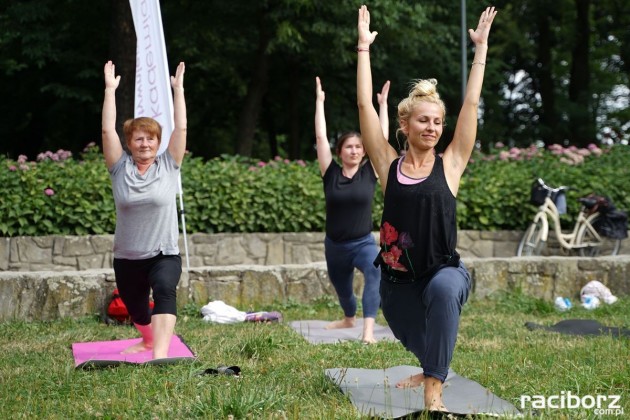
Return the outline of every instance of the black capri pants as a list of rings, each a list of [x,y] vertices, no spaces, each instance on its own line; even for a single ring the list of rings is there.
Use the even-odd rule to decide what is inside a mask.
[[[151,315],[168,314],[177,315],[176,298],[176,291],[182,271],[180,255],[165,255],[161,253],[154,257],[142,260],[114,259],[113,264],[117,286],[120,296],[125,304],[133,322],[139,325],[149,325],[151,321]],[[153,295],[154,307],[152,312],[149,307],[149,301],[151,290]]]

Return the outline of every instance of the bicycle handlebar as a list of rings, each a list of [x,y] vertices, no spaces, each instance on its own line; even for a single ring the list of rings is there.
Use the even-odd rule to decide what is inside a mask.
[[[538,178],[537,181],[542,187],[552,192],[557,193],[555,192],[565,191],[571,189],[571,187],[567,186],[562,186],[555,188],[553,188],[549,186],[546,184],[545,183],[542,178]]]

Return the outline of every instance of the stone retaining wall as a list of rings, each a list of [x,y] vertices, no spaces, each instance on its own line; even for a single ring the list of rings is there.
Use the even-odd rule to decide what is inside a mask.
[[[250,265],[200,266],[182,274],[178,294],[178,307],[191,303],[201,306],[212,300],[221,300],[241,310],[257,310],[262,305],[271,305],[289,300],[306,303],[324,295],[335,295],[328,279],[324,262],[302,264],[280,265]],[[630,256],[590,258],[537,257],[521,258],[463,258],[473,276],[474,298],[484,298],[498,291],[511,291],[520,290],[525,294],[551,301],[556,296],[567,296],[576,299],[582,286],[591,280],[598,280],[607,285],[615,295],[622,296],[630,294]],[[13,320],[43,320],[101,314],[110,298],[114,285],[113,269],[88,269],[82,271],[0,272],[0,321]],[[359,274],[355,290],[359,296],[362,288],[362,280]]]
[[[265,265],[302,264],[324,261],[324,233],[265,233],[243,234],[204,234],[196,233],[187,237],[190,267],[240,265],[244,264]],[[0,271],[72,271],[105,268],[112,268],[113,235],[94,235],[90,236],[55,236],[0,238]],[[501,258],[514,256],[522,233],[518,231],[460,231],[458,238],[458,250],[463,257]],[[563,255],[550,240],[547,255]],[[630,241],[624,241],[621,253],[630,253]],[[185,256],[184,238],[180,238],[180,251]],[[378,231],[374,236],[378,241]],[[185,257],[182,263],[186,266]]]

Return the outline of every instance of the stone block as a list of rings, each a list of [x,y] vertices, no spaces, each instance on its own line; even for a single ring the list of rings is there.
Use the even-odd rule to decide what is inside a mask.
[[[239,238],[226,238],[219,247],[216,259],[216,265],[252,264],[254,263],[247,254],[246,250],[243,247]]]
[[[110,251],[105,253],[104,252],[102,266],[101,268],[113,268],[113,251]]]
[[[62,255],[67,257],[74,256],[81,256],[90,255],[94,253],[94,248],[93,250],[91,239],[89,236],[81,237],[70,236],[65,238]]]
[[[52,241],[49,247],[41,247],[33,237],[18,237],[15,241],[17,248],[17,254],[20,262],[32,264],[33,263],[43,263],[52,264]]]
[[[114,235],[96,235],[91,237],[90,238],[91,244],[94,251],[101,254],[107,253],[113,251],[114,239]]]
[[[274,270],[247,268],[243,271],[241,282],[240,297],[238,307],[255,307],[262,304],[269,303],[269,299],[280,301],[285,301],[285,291],[282,277],[278,270]]]
[[[473,255],[479,257],[483,257],[487,255],[493,255],[493,250],[494,244],[492,241],[482,240],[478,240],[474,244],[469,250]]]
[[[257,234],[252,234],[242,239],[242,244],[248,255],[250,260],[254,262],[254,264],[264,264],[267,253],[267,242],[262,240]]]
[[[9,238],[10,239],[9,254],[9,262],[12,263],[16,263],[20,262],[18,244],[18,239],[20,238]]]
[[[103,264],[103,256],[104,255],[100,254],[93,255],[79,256],[77,258],[78,270],[84,270],[102,268]]]
[[[291,264],[306,264],[314,262],[311,256],[311,253],[309,247],[305,245],[293,244],[285,244],[285,255],[287,256],[284,261],[290,261]]]
[[[209,259],[214,263],[211,265],[214,265],[215,258],[218,253],[217,244],[196,244],[191,248],[192,254],[200,257],[204,257],[204,261]]]
[[[77,257],[64,257],[59,255],[55,255],[54,257],[53,255],[53,264],[66,267],[72,267],[72,269],[77,270],[79,266],[78,267]],[[98,267],[96,268],[100,268],[102,267]]]
[[[34,243],[40,248],[52,248],[54,243],[54,236],[41,236],[37,237],[30,237],[32,238]]]
[[[56,236],[53,245],[53,256],[58,256],[63,254],[63,248],[65,240],[65,237],[61,236]]]
[[[286,285],[286,296],[298,302],[304,303],[308,303],[323,295],[328,295],[335,296],[335,291],[329,280],[326,269],[325,263],[312,263],[314,264],[296,265],[285,265],[283,274],[284,282]]]
[[[199,256],[189,256],[189,260],[188,265],[191,267],[196,267],[210,265],[209,263],[204,262],[203,258]],[[186,265],[185,256],[182,256],[183,260],[182,261],[183,266],[185,267]]]
[[[0,238],[0,270],[3,271],[9,269],[10,253],[10,238]]]
[[[267,243],[267,253],[265,262],[265,265],[278,265],[285,264],[284,251],[284,244],[280,241],[271,241]]]

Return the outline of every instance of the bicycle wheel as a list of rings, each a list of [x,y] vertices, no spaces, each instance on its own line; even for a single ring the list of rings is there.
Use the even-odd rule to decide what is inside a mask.
[[[597,226],[598,220],[600,216],[597,212],[587,218],[587,220],[580,228],[577,233],[576,242],[576,246],[578,246],[580,255],[589,257],[604,256],[608,255],[613,256],[618,254],[621,244],[621,239],[614,239],[602,236],[599,235],[593,226]]]
[[[546,241],[542,239],[543,227],[543,222],[542,218],[538,218],[531,224],[525,232],[517,248],[517,256],[535,256],[540,255],[546,244]]]

